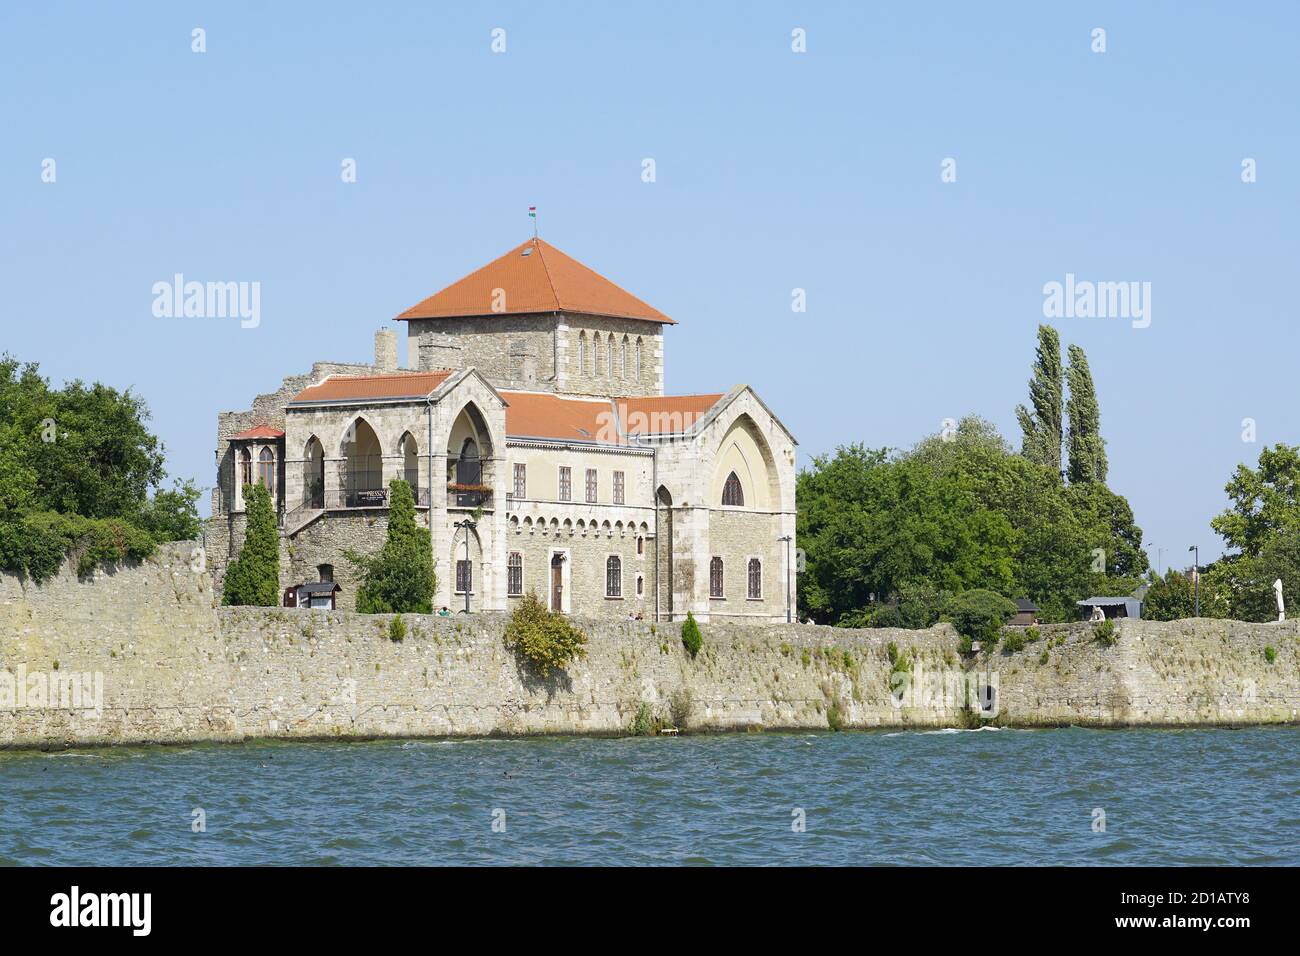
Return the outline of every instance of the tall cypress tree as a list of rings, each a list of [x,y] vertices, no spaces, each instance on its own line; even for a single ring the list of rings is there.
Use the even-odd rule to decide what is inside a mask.
[[[224,579],[223,602],[228,605],[275,606],[279,604],[279,537],[275,515],[268,489],[262,484],[244,485],[243,493],[246,504],[246,527],[244,544],[239,556],[228,568]]]
[[[1069,365],[1067,376],[1069,388],[1067,410],[1069,430],[1068,472],[1070,483],[1096,482],[1105,483],[1108,467],[1104,441],[1100,434],[1100,414],[1093,381],[1084,350],[1073,344],[1068,347]]]
[[[436,586],[430,532],[417,523],[412,489],[404,480],[395,479],[390,482],[388,531],[385,544],[379,552],[372,556],[346,551],[345,556],[361,570],[362,581],[357,594],[357,610],[363,613],[430,613],[433,594]]]
[[[1017,407],[1016,413],[1023,432],[1022,454],[1025,458],[1047,467],[1054,473],[1060,476],[1062,461],[1062,419],[1064,387],[1059,335],[1051,326],[1039,325],[1037,354],[1029,386],[1032,412],[1023,405]]]

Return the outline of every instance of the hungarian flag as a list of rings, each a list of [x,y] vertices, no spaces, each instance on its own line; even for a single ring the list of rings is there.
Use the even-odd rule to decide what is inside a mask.
[[[536,206],[530,206],[528,210],[528,214],[530,218],[536,218]]]

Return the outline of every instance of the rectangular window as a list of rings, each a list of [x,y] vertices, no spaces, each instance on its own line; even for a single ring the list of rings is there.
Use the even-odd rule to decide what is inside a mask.
[[[571,485],[572,481],[571,472],[571,467],[567,466],[559,466],[559,500],[564,501],[572,501],[572,490]]]
[[[586,469],[586,502],[591,503],[596,503],[598,499],[597,494],[597,469]]]
[[[624,471],[613,471],[613,502],[616,504],[624,504]]]
[[[611,598],[621,598],[621,560],[616,556],[610,556],[607,560],[607,582],[606,597]]]
[[[509,556],[507,581],[508,587],[508,596],[519,596],[523,594],[523,561],[521,552],[511,552]]]
[[[712,557],[710,565],[710,598],[724,598],[724,593],[723,560],[719,557]]]
[[[522,463],[516,463],[513,467],[513,498],[520,499],[526,498],[526,464]]]
[[[456,564],[456,582],[455,593],[472,593],[472,562],[463,559],[459,559]]]
[[[762,595],[762,584],[761,563],[759,559],[755,558],[751,558],[748,563],[748,578],[747,597],[750,599],[761,599]]]

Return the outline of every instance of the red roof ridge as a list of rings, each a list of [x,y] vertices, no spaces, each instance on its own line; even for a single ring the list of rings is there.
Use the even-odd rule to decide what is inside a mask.
[[[674,320],[628,291],[539,237],[533,237],[424,299],[395,317],[399,321],[432,318],[460,318],[564,312],[646,321],[662,324],[676,324]],[[506,290],[502,310],[494,311],[499,290]],[[528,262],[535,254],[537,265]]]

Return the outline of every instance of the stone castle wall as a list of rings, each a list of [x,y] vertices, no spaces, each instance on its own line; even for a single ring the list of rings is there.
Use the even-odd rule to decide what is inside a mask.
[[[970,724],[970,687],[996,686],[997,723],[1021,726],[1296,723],[1300,709],[1300,624],[1258,625],[1216,621],[1122,622],[1113,648],[1098,645],[1088,624],[1043,627],[1042,638],[1013,655],[996,652],[970,668],[957,653],[957,637],[946,624],[927,631],[846,630],[814,626],[707,624],[700,656],[692,660],[681,646],[679,624],[579,619],[589,635],[589,654],[562,675],[539,681],[503,645],[504,614],[443,618],[407,615],[404,641],[388,638],[389,617],[325,611],[214,608],[211,575],[193,562],[191,544],[167,545],[155,559],[81,580],[66,572],[39,587],[0,575],[0,746],[36,747],[137,742],[228,741],[256,737],[325,738],[553,733],[621,734],[644,704],[649,713],[694,731],[963,726]],[[51,697],[16,699],[17,676],[28,686],[101,685],[69,708]],[[899,678],[896,657],[910,661],[910,677]]]

